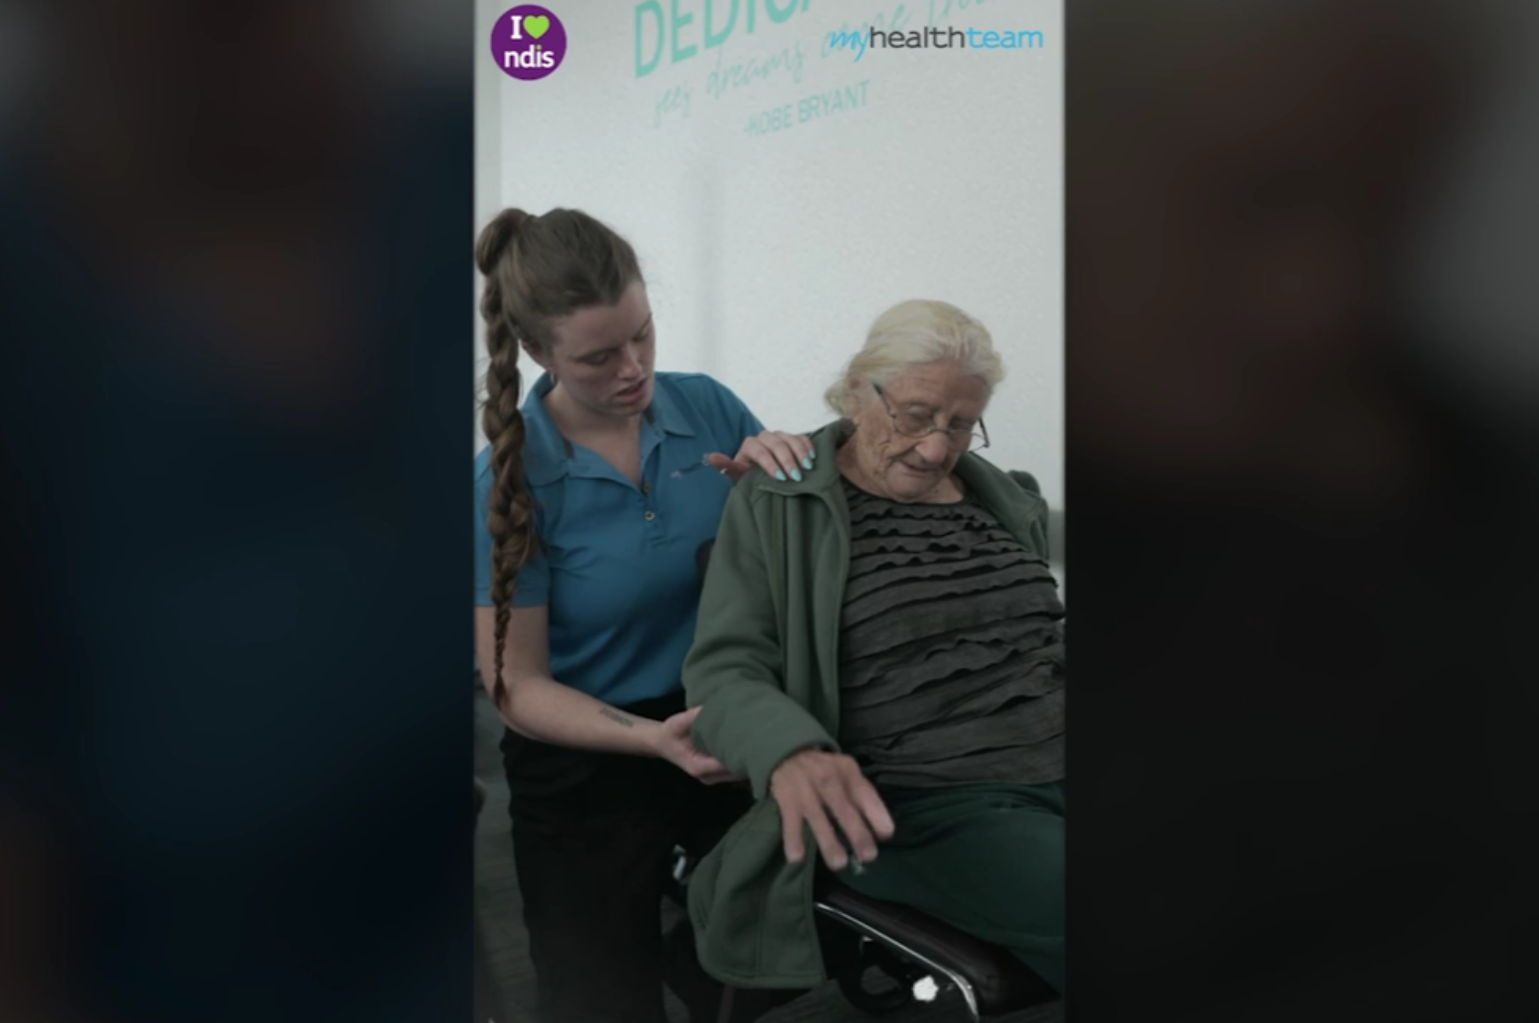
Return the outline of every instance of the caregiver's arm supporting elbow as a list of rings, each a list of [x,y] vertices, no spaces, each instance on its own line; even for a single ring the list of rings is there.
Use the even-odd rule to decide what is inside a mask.
[[[503,677],[504,689],[498,711],[508,728],[525,737],[554,745],[634,755],[657,756],[661,725],[655,721],[630,715],[552,678],[549,667],[547,607],[513,608],[504,651]],[[495,609],[479,606],[475,610],[476,651],[482,678],[489,695],[496,700],[493,678]]]

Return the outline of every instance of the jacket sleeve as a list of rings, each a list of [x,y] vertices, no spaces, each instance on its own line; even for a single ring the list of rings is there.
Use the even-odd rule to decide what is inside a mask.
[[[754,517],[754,490],[745,482],[732,489],[710,557],[699,608],[695,640],[682,669],[688,705],[703,707],[693,726],[693,742],[734,772],[749,778],[756,799],[767,796],[770,774],[787,756],[809,746],[837,750],[837,743],[809,711],[793,700],[784,688],[784,662],[764,540]]]

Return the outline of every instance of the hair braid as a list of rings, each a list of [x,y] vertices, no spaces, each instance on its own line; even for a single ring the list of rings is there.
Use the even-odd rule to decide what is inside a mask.
[[[482,429],[490,443],[494,483],[486,511],[488,528],[492,539],[492,572],[491,595],[495,609],[493,697],[500,709],[505,693],[503,670],[514,582],[518,569],[537,552],[538,546],[532,524],[533,500],[523,485],[522,454],[526,428],[519,407],[521,376],[518,366],[519,337],[507,310],[497,264],[529,215],[509,209],[492,221],[482,233],[477,245],[477,264],[487,278],[479,310],[486,323],[489,360],[486,402],[482,412]]]
[[[578,210],[556,209],[536,218],[519,209],[504,209],[482,231],[476,243],[476,264],[486,281],[478,309],[485,322],[489,365],[481,426],[490,446],[493,483],[486,513],[492,544],[492,601],[495,609],[493,698],[501,710],[504,696],[503,667],[516,573],[539,551],[533,520],[534,502],[524,482],[522,451],[526,428],[519,406],[522,377],[518,368],[519,348],[526,347],[544,357],[555,351],[554,322],[584,307],[616,304],[627,287],[642,280],[633,249],[626,241],[602,223]]]

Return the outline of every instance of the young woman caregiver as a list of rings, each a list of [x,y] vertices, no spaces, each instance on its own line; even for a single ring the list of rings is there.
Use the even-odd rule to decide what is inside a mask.
[[[732,482],[753,465],[793,482],[812,466],[812,445],[806,437],[767,431],[734,393],[704,374],[654,373],[655,327],[632,246],[606,226],[580,211],[556,209],[538,217],[511,208],[497,215],[477,239],[476,260],[486,282],[481,304],[490,359],[482,424],[489,445],[476,460],[476,645],[481,674],[508,728],[502,744],[509,788],[515,859],[543,1016],[554,1023],[664,1023],[661,899],[672,849],[694,835],[723,832],[751,803],[717,762],[690,746],[691,711],[685,711],[680,671],[694,634],[698,596],[697,549],[715,534]],[[520,351],[544,371],[519,407]]]

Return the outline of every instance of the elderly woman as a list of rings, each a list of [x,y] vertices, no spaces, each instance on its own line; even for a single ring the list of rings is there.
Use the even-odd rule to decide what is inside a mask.
[[[689,705],[703,707],[692,728],[695,744],[750,780],[758,802],[698,868],[689,893],[703,966],[720,980],[748,987],[810,987],[824,979],[812,908],[816,857],[865,894],[914,906],[980,938],[1006,946],[1058,990],[1062,990],[1064,706],[1062,607],[1046,561],[1045,506],[1041,499],[969,449],[988,445],[983,413],[1004,369],[984,326],[944,302],[908,301],[885,311],[827,398],[841,419],[815,433],[816,467],[799,486],[753,472],[733,489],[711,557],[692,650],[683,674]]]

